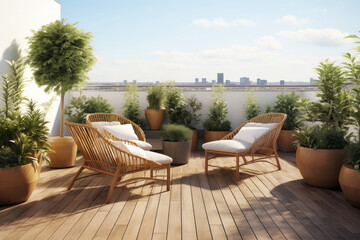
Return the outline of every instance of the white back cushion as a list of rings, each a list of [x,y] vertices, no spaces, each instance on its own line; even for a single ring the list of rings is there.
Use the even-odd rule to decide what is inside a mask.
[[[242,141],[252,144],[258,139],[277,126],[277,123],[246,123],[240,130],[233,138],[233,140]]]
[[[136,146],[132,145],[125,144],[124,142],[118,141],[111,141],[112,144],[122,150],[131,154],[142,158],[146,158],[146,155],[144,150]]]
[[[126,124],[122,125],[118,125],[108,126],[104,126],[103,129],[110,133],[114,136],[120,139],[129,140],[138,140],[138,138],[133,129],[132,125],[130,124]]]
[[[104,127],[106,126],[121,125],[120,122],[116,121],[110,122],[103,122],[99,121],[101,122],[93,122],[91,123],[93,127],[97,129],[101,134],[104,134]]]

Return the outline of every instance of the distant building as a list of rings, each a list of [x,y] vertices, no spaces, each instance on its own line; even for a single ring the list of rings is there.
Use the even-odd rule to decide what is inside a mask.
[[[261,85],[261,79],[259,78],[257,78],[257,85]]]
[[[207,82],[206,78],[202,78],[201,84],[202,83],[204,86],[205,84],[206,86]]]
[[[285,85],[285,80],[280,80],[280,85]]]
[[[199,83],[199,78],[195,78],[195,84],[198,85]]]
[[[250,85],[250,81],[249,77],[241,77],[240,80],[240,85]]]
[[[123,82],[126,86],[127,84],[127,80],[123,80]]]
[[[258,85],[267,85],[267,80],[260,80],[260,84]]]
[[[137,84],[137,80],[133,80],[133,84]]]
[[[316,80],[314,78],[310,78],[310,85],[315,85],[316,84]]]
[[[158,81],[156,81],[155,84],[158,85],[161,83]]]
[[[216,84],[216,80],[212,80],[212,85]]]
[[[224,84],[224,73],[217,73],[217,83],[220,84]]]
[[[231,84],[230,80],[226,80],[225,83],[226,85],[230,85]]]

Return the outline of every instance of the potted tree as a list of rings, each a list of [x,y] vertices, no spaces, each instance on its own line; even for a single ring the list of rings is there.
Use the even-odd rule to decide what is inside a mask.
[[[245,104],[245,112],[247,120],[249,120],[259,115],[260,113],[260,106],[257,101],[257,100],[254,95],[250,90],[247,90],[246,92],[247,96],[247,100]],[[270,112],[271,110],[271,108],[269,104],[267,107],[267,111],[265,112]]]
[[[178,165],[179,164],[184,164],[188,163],[190,157],[191,149],[191,140],[192,134],[192,130],[183,125],[175,124],[164,124],[161,133],[161,137],[163,141],[163,153],[168,156],[174,159],[173,160],[172,164]]]
[[[188,99],[187,104],[190,113],[189,117],[190,117],[188,126],[192,129],[193,133],[192,138],[192,151],[193,151],[197,150],[198,142],[198,130],[196,129],[196,125],[200,122],[200,118],[201,114],[196,113],[202,109],[202,103],[193,95]]]
[[[224,90],[224,86],[220,84],[218,85],[213,85],[212,90],[212,101],[209,107],[209,112],[208,117],[204,123],[204,129],[205,127],[204,136],[204,142],[214,141],[220,139],[229,133],[230,133],[231,123],[226,119],[228,111],[226,102],[223,96]]]
[[[51,138],[49,142],[51,148],[56,152],[49,154],[51,162],[51,167],[55,168],[70,167],[74,166],[77,149],[74,140],[70,137],[64,137],[64,101],[65,93],[76,87],[84,85],[88,79],[86,75],[96,61],[90,42],[92,38],[92,34],[78,29],[75,25],[65,22],[65,20],[59,20],[43,26],[37,31],[33,31],[33,35],[28,38],[29,44],[28,62],[33,70],[33,75],[38,86],[45,86],[45,92],[53,91],[61,96],[60,132],[60,136]]]
[[[308,128],[303,128],[298,131],[299,140],[296,155],[296,161],[305,182],[313,186],[331,188],[338,187],[338,180],[340,169],[345,157],[344,148],[346,144],[345,135],[347,130],[346,126],[351,124],[352,102],[350,95],[345,88],[346,80],[342,68],[330,62],[326,61],[321,63],[316,69],[319,77],[318,86],[320,92],[316,95],[320,98],[318,102],[310,102],[307,100],[303,100],[301,106],[302,113],[304,114],[304,120],[312,122],[317,122],[321,124],[321,127],[317,126]]]
[[[296,146],[294,143],[298,138],[295,131],[300,125],[299,117],[300,117],[299,103],[300,97],[293,92],[290,94],[281,94],[277,96],[277,99],[273,108],[274,112],[284,113],[287,114],[287,118],[283,125],[277,140],[278,150],[284,152],[296,152]]]
[[[123,106],[125,110],[124,111],[124,117],[132,121],[138,125],[143,129],[146,125],[145,119],[141,118],[140,115],[140,109],[137,91],[138,88],[136,84],[130,84],[125,88],[127,88],[127,92],[125,94],[126,100]]]
[[[155,86],[151,86],[148,88],[148,92],[147,99],[149,105],[145,111],[145,115],[147,123],[149,126],[151,130],[159,130],[161,126],[165,116],[165,109],[163,108],[163,104],[166,96],[165,91],[165,89],[163,85],[157,85]]]

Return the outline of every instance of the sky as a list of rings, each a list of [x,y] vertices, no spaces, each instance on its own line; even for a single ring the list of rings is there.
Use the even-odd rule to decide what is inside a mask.
[[[92,82],[112,82],[125,80],[142,82],[151,81],[151,82],[173,80],[177,82],[194,82],[195,78],[205,78],[209,81],[216,79],[218,73],[224,73],[224,79],[239,82],[240,77],[249,77],[252,82],[259,78],[274,82],[281,80],[306,82],[312,77],[317,78],[314,68],[323,60],[342,62],[342,54],[356,46],[351,39],[343,39],[350,34],[358,34],[360,29],[360,1],[356,0],[283,0],[255,0],[251,1],[239,0],[134,0],[130,1],[108,0],[58,0],[61,4],[61,17],[66,19],[71,23],[77,22],[78,28],[94,34],[93,45],[98,60],[89,75]]]

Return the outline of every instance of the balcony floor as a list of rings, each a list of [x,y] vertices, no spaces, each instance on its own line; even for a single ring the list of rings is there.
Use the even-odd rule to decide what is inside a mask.
[[[242,166],[240,170],[241,180],[236,184],[232,171],[211,168],[208,176],[204,176],[204,152],[194,152],[188,165],[172,167],[172,180],[170,193],[165,191],[166,187],[162,182],[140,181],[117,187],[114,193],[111,204],[104,204],[111,179],[103,175],[97,175],[80,179],[71,191],[66,191],[67,185],[79,167],[51,170],[44,165],[37,187],[27,202],[14,206],[0,208],[0,239],[127,239],[238,239],[360,239],[360,210],[352,207],[345,200],[340,190],[321,189],[308,186],[304,183],[295,163],[295,154],[280,153],[283,170],[279,171],[271,164],[259,162]],[[233,158],[219,158],[212,161],[225,166],[235,165]],[[160,170],[157,174],[165,177],[165,170]]]

